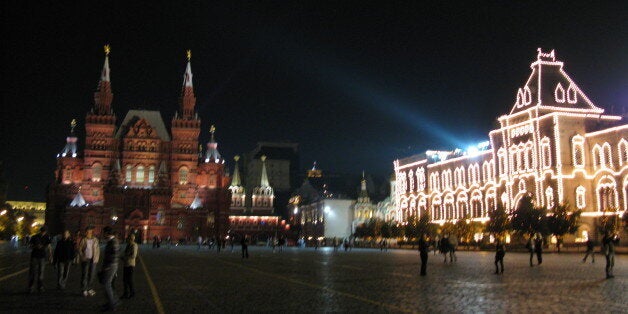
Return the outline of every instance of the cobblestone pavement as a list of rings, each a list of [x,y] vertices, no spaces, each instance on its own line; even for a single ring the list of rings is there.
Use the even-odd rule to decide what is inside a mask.
[[[458,252],[458,261],[451,264],[444,264],[441,255],[430,255],[427,277],[418,277],[418,255],[415,251],[401,250],[380,251],[363,249],[346,252],[342,251],[287,248],[282,252],[272,253],[270,249],[254,247],[249,260],[242,260],[237,246],[234,252],[197,251],[196,247],[178,247],[154,249],[145,246],[139,251],[146,268],[139,262],[135,276],[138,296],[131,300],[124,300],[118,311],[138,313],[312,312],[419,312],[430,313],[453,312],[473,313],[536,312],[617,312],[628,313],[628,255],[617,256],[614,279],[604,280],[604,257],[598,254],[595,264],[581,262],[582,254],[546,254],[542,266],[529,267],[527,253],[507,253],[505,260],[505,274],[494,275],[493,254],[489,252]],[[28,253],[11,250],[5,245],[0,247],[0,312],[22,313],[43,312],[49,313],[96,312],[105,301],[103,288],[97,284],[97,296],[90,298],[81,297],[79,289],[80,270],[74,266],[66,292],[55,290],[55,276],[50,265],[46,270],[46,291],[40,294],[26,295]],[[152,293],[147,272],[155,288]],[[116,284],[121,289],[122,282],[120,277]]]

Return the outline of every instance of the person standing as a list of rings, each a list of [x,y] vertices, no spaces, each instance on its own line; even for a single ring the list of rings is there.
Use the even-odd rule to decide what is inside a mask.
[[[529,257],[529,261],[530,267],[533,267],[533,259],[535,251],[535,241],[532,234],[530,236],[527,243],[526,242],[526,247],[528,250],[530,255]]]
[[[248,259],[249,258],[248,247],[249,239],[248,241],[248,236],[243,236],[241,240],[242,257],[244,260],[244,258]]]
[[[46,226],[40,227],[40,232],[29,239],[29,244],[32,249],[30,261],[29,276],[29,293],[35,292],[35,283],[37,284],[37,288],[39,292],[45,291],[43,283],[45,266],[47,262],[52,262],[52,253],[51,244],[52,240],[48,234]]]
[[[606,265],[605,269],[606,273],[606,278],[609,279],[614,277],[613,272],[614,263],[615,255],[615,246],[619,244],[619,238],[617,234],[610,235],[612,234],[606,232],[603,238],[603,251],[605,255],[606,259]]]
[[[495,265],[496,271],[495,269],[495,274],[503,274],[504,270],[504,264],[505,250],[505,246],[504,242],[500,239],[498,238],[496,242],[496,246]],[[501,270],[500,271],[499,266],[501,266]]]
[[[457,260],[456,252],[458,244],[458,239],[456,235],[454,234],[452,234],[449,238],[449,248],[450,262],[454,261],[458,261]]]
[[[419,244],[419,250],[421,262],[421,266],[420,275],[422,276],[426,276],[426,270],[429,252],[429,243],[424,234],[420,237]]]
[[[130,234],[127,240],[126,249],[125,247],[124,256],[123,281],[124,285],[124,293],[122,298],[130,298],[134,297],[135,293],[133,279],[134,269],[136,265],[136,259],[138,255],[138,246],[135,240],[135,234]]]
[[[118,258],[119,244],[114,232],[110,226],[106,226],[103,230],[106,240],[106,244],[104,252],[103,262],[101,270],[103,279],[102,283],[106,292],[107,303],[103,305],[103,309],[106,310],[114,311],[119,303],[114,293],[114,279],[115,279],[118,267]]]
[[[536,253],[538,265],[541,265],[542,263],[543,243],[543,239],[541,235],[537,233],[537,235],[535,241],[534,248]]]
[[[591,255],[592,263],[596,262],[595,261],[595,253],[594,248],[595,250],[595,245],[593,241],[589,238],[586,242],[586,253],[582,261],[584,263],[585,263],[589,255]]]
[[[447,263],[447,256],[450,249],[450,243],[448,237],[449,236],[444,235],[440,242],[440,250],[442,255],[443,253],[444,257],[444,263]],[[450,255],[450,262],[452,261]]]
[[[72,238],[69,230],[65,230],[61,239],[58,241],[54,251],[54,257],[53,262],[56,266],[57,270],[57,288],[60,290],[65,290],[66,285],[69,274],[69,270],[75,256],[75,244]]]
[[[197,241],[198,250],[200,251],[202,247],[203,243],[203,238],[202,236],[198,236]]]
[[[83,296],[93,296],[96,294],[92,287],[92,285],[95,273],[95,268],[99,261],[100,249],[98,239],[93,234],[93,226],[87,227],[85,237],[81,239],[79,246],[79,256],[80,258],[82,271],[81,282]]]

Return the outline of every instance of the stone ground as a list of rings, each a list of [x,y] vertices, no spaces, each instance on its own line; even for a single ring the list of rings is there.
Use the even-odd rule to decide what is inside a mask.
[[[288,248],[283,252],[272,253],[269,248],[252,247],[250,260],[242,260],[237,246],[235,252],[197,251],[196,246],[153,249],[143,245],[140,252],[143,262],[138,263],[135,276],[137,295],[133,300],[124,300],[117,311],[134,313],[313,312],[420,312],[431,313],[454,312],[472,313],[539,312],[605,312],[628,313],[628,255],[617,256],[614,279],[606,280],[604,274],[604,257],[598,254],[595,264],[581,262],[582,253],[545,254],[542,266],[529,267],[527,253],[507,253],[505,260],[506,272],[502,275],[493,275],[493,252],[458,252],[458,262],[444,265],[441,255],[430,255],[427,277],[418,276],[419,260],[416,251],[358,249],[348,252],[341,251]],[[0,313],[48,313],[97,312],[105,300],[102,286],[96,283],[97,296],[84,298],[79,292],[80,270],[75,266],[72,270],[68,289],[64,292],[55,289],[55,276],[51,265],[46,270],[46,292],[26,295],[29,253],[12,250],[6,244],[0,246]],[[121,290],[121,276],[116,283]]]

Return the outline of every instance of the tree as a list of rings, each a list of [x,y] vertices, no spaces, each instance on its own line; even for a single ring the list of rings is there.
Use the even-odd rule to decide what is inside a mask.
[[[531,236],[536,233],[547,234],[546,222],[546,209],[542,207],[535,207],[531,196],[525,195],[520,201],[516,209],[512,214],[511,223],[512,230],[520,234],[527,234]]]
[[[393,221],[390,222],[391,226],[391,236],[396,238],[405,236],[404,235],[404,227],[403,229],[400,225]]]
[[[615,214],[615,209],[609,209],[604,211],[602,216],[599,219],[597,228],[599,233],[604,234],[611,234],[617,232],[620,226],[619,216]]]
[[[562,242],[564,235],[568,233],[573,234],[578,231],[579,226],[579,222],[581,211],[579,210],[569,214],[569,206],[565,204],[561,204],[554,207],[551,212],[549,216],[547,216],[547,225],[550,233],[556,236],[557,240],[557,248],[560,253],[560,246]]]
[[[504,206],[499,202],[497,208],[488,212],[489,222],[486,224],[485,231],[495,236],[500,237],[502,236],[511,229],[511,224],[510,219],[508,215],[505,210]]]
[[[390,222],[383,222],[381,225],[380,230],[381,236],[384,238],[390,238],[392,235],[392,227]]]
[[[417,238],[419,235],[419,219],[416,215],[412,215],[408,217],[406,225],[404,226],[405,232],[405,234],[408,238],[413,239]]]

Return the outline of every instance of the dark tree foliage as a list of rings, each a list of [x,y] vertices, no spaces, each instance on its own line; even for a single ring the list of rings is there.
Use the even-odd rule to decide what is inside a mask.
[[[547,210],[542,207],[535,207],[531,196],[527,195],[522,197],[515,210],[512,214],[511,223],[512,230],[520,234],[525,234],[532,235],[536,233],[540,233],[544,235],[548,234],[546,216]]]
[[[503,205],[499,203],[496,209],[488,211],[488,214],[490,221],[486,224],[485,231],[498,237],[502,236],[510,230],[511,230],[511,224],[510,219]]]
[[[554,235],[559,238],[563,237],[566,234],[573,234],[578,231],[581,212],[580,210],[570,213],[570,209],[569,205],[562,204],[554,207],[551,211],[549,216],[547,216],[547,225],[550,233]]]

